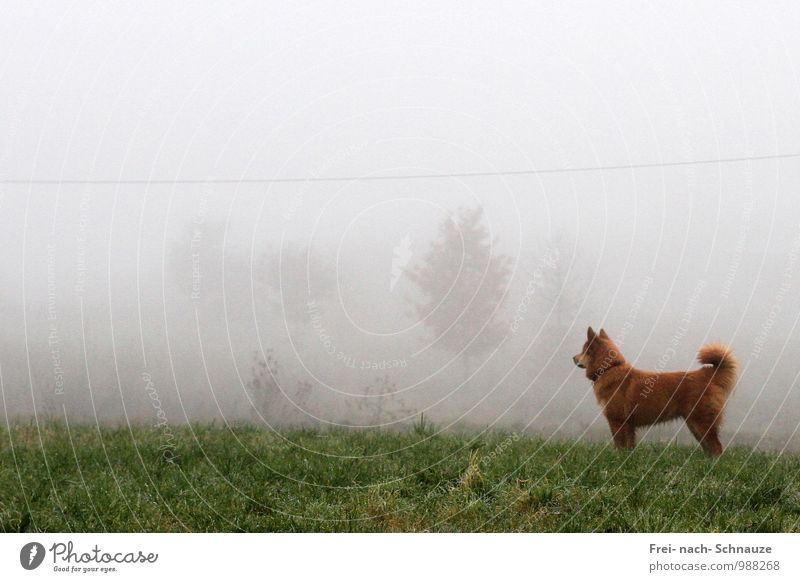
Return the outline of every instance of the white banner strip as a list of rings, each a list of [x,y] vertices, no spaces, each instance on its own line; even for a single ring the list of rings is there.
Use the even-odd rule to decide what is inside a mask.
[[[3,580],[95,579],[116,580],[177,580],[200,575],[204,581],[215,577],[259,574],[264,579],[287,580],[361,581],[485,579],[555,580],[567,575],[593,581],[606,579],[623,580],[800,580],[800,534],[5,534],[0,536],[0,572]]]

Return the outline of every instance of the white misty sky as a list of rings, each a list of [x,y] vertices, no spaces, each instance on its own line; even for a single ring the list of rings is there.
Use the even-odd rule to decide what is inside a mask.
[[[341,173],[366,174],[396,169],[469,171],[706,158],[796,150],[800,123],[798,71],[800,9],[792,3],[604,3],[582,2],[502,3],[487,7],[476,3],[374,2],[308,3],[233,2],[225,5],[103,2],[48,5],[5,3],[0,40],[2,171],[6,177],[98,178],[294,176]]]
[[[0,30],[0,175],[5,178],[230,178],[492,171],[698,159],[800,151],[799,8],[795,3],[556,2],[484,4],[405,2],[280,3],[236,2],[217,7],[206,3],[110,2],[60,4],[6,3]],[[356,184],[223,186],[208,189],[209,220],[230,222],[228,244],[249,245],[254,236],[281,236],[336,247],[344,236],[394,245],[406,235],[424,238],[445,209],[482,202],[503,248],[515,256],[559,230],[574,231],[584,244],[614,259],[643,251],[642,265],[688,256],[687,239],[702,240],[702,252],[712,256],[742,229],[739,217],[749,195],[756,199],[747,251],[761,258],[768,244],[789,245],[794,236],[800,169],[793,161],[570,175]],[[88,206],[90,229],[102,241],[113,211],[117,246],[132,248],[144,223],[153,229],[147,240],[168,238],[197,213],[200,187],[93,188]],[[2,187],[5,236],[13,246],[24,223],[32,235],[51,230],[72,241],[83,188]]]
[[[215,7],[207,3],[109,2],[60,4],[6,3],[0,29],[0,172],[3,178],[231,178],[489,171],[684,160],[800,151],[800,7],[793,3],[557,2],[484,4],[405,2],[280,3],[237,2]],[[586,244],[618,253],[651,248],[645,263],[664,256],[663,248],[682,248],[692,224],[717,226],[702,252],[715,253],[722,240],[736,238],[744,198],[755,196],[753,231],[747,250],[758,255],[771,240],[786,246],[793,238],[800,173],[796,161],[571,175],[332,185],[221,186],[208,189],[209,220],[231,222],[229,243],[251,244],[252,234],[338,243],[343,235],[396,241],[429,229],[447,209],[480,201],[485,205],[494,232],[513,255],[561,229],[574,230]],[[91,189],[90,224],[97,236],[113,210],[119,246],[133,245],[142,222],[176,231],[197,212],[200,187]],[[2,187],[2,203],[8,242],[19,241],[20,224],[72,240],[83,188]],[[296,207],[288,222],[282,215]]]

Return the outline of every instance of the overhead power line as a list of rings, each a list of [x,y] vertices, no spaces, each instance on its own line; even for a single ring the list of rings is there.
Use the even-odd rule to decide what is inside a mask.
[[[154,179],[1,179],[0,184],[7,185],[176,185],[229,184],[233,185],[248,184],[331,182],[351,182],[434,179],[488,177],[598,172],[606,171],[722,164],[742,162],[800,158],[800,152],[768,155],[647,163],[536,169],[499,171],[446,173],[436,174],[406,174],[355,176],[260,178]]]

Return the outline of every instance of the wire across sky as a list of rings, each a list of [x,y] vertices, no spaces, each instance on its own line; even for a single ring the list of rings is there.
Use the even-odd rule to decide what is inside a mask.
[[[768,155],[646,163],[556,168],[530,169],[501,171],[409,174],[351,176],[312,177],[200,178],[148,179],[44,179],[35,178],[27,179],[16,178],[0,179],[0,185],[177,185],[228,184],[232,185],[247,184],[335,182],[393,181],[404,180],[413,180],[513,176],[596,172],[622,170],[628,170],[721,164],[800,158],[800,153],[779,153]]]

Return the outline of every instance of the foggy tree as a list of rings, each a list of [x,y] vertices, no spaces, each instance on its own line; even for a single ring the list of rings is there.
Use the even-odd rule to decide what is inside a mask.
[[[277,358],[273,349],[267,349],[263,356],[259,353],[255,353],[251,371],[251,377],[246,386],[251,398],[251,404],[256,417],[264,420],[271,424],[281,425],[313,423],[314,407],[313,397],[314,393],[314,385],[306,380],[300,380],[293,389],[290,384],[291,380],[291,374],[279,374],[279,367]]]
[[[317,303],[324,302],[334,294],[336,285],[336,272],[317,252],[310,248],[290,245],[267,256],[262,278],[258,279],[260,287],[267,296],[268,301],[289,320],[297,322],[308,322],[309,302],[313,301]]]
[[[312,248],[288,245],[266,256],[262,263],[253,267],[255,293],[283,317],[295,323],[306,324],[307,329],[311,328],[310,302],[323,303],[333,295],[336,283],[335,272]],[[300,409],[307,410],[313,386],[306,380],[300,381],[293,396],[294,405],[280,389],[277,379],[277,361],[273,350],[267,350],[266,361],[257,354],[248,388],[254,397],[256,405],[265,418],[281,414],[289,404],[291,414],[297,414]]]
[[[278,381],[278,371],[277,362],[271,349],[267,350],[265,360],[256,355],[252,370],[252,376],[246,385],[248,391],[251,395],[256,410],[264,419],[275,418],[278,414],[282,403],[283,397]]]
[[[170,268],[169,275],[184,296],[188,298],[209,300],[219,295],[221,291],[221,276],[225,251],[224,245],[225,225],[221,223],[197,223],[192,221],[185,224],[179,236],[172,241],[168,256]]]
[[[455,217],[449,217],[440,224],[438,235],[419,264],[410,269],[409,276],[419,289],[423,299],[414,305],[416,313],[434,333],[437,344],[453,353],[460,354],[464,362],[465,372],[469,374],[472,359],[498,345],[508,330],[496,317],[504,297],[511,272],[511,262],[509,256],[492,254],[493,242],[484,221],[483,207],[460,209]]]
[[[358,405],[359,411],[366,414],[366,420],[372,427],[378,427],[392,422],[401,417],[410,415],[412,409],[406,405],[405,399],[400,395],[396,393],[397,388],[388,375],[376,377],[373,383],[365,387],[363,394],[365,398],[360,399]]]
[[[581,270],[571,258],[575,253],[568,240],[564,235],[555,235],[549,239],[539,259],[543,266],[539,271],[541,279],[541,296],[547,305],[546,309],[550,312],[550,325],[560,333],[572,326],[585,297],[582,291],[585,287],[584,282],[580,274]]]

